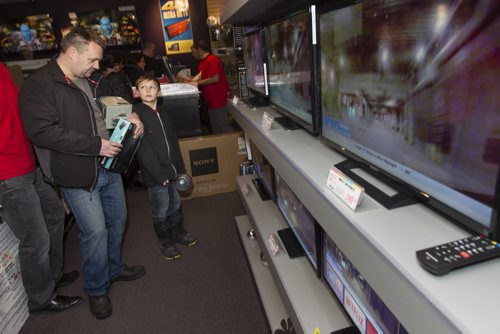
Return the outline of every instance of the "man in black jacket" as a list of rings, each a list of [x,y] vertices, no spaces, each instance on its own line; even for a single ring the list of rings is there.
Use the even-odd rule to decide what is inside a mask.
[[[123,264],[121,256],[121,244],[126,221],[126,205],[121,176],[107,171],[99,167],[98,162],[99,157],[112,157],[120,152],[121,145],[110,141],[102,112],[98,105],[96,93],[99,81],[89,79],[93,72],[98,69],[98,63],[102,56],[105,44],[94,32],[85,28],[75,28],[62,39],[60,55],[35,72],[25,81],[19,96],[20,110],[26,132],[33,143],[45,177],[58,186],[74,214],[80,231],[80,243],[84,284],[84,291],[89,296],[90,310],[99,320],[108,317],[112,312],[111,302],[107,294],[110,284],[115,281],[133,280],[142,276],[146,272],[143,266],[127,266]],[[143,131],[142,123],[137,116],[133,115],[129,119],[137,125],[136,135],[141,135]]]

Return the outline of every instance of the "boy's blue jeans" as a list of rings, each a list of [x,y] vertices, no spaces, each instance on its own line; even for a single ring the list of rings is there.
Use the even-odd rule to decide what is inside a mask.
[[[75,217],[79,230],[80,247],[82,259],[83,284],[84,292],[90,296],[96,296],[106,294],[109,287],[110,281],[121,273],[123,269],[123,264],[121,254],[121,245],[127,216],[125,195],[121,175],[99,168],[97,181],[94,188],[91,192],[82,189],[70,188],[60,188]]]
[[[152,186],[148,187],[149,195],[152,209],[153,221],[154,225],[162,225],[167,224],[177,226],[182,222],[181,205],[181,201],[180,196],[175,186],[175,182],[172,181],[165,186]]]

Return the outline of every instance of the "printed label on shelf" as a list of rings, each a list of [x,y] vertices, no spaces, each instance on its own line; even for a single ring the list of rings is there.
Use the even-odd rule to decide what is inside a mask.
[[[262,120],[262,128],[264,132],[268,132],[270,131],[274,121],[274,117],[269,114],[270,113],[264,112]]]
[[[232,100],[232,104],[235,106],[238,105],[239,101],[239,97],[235,95],[234,95]]]
[[[271,251],[271,254],[273,257],[277,255],[280,249],[280,248],[276,240],[276,235],[272,233],[268,236],[268,238],[267,239],[270,251]]]
[[[346,204],[353,210],[355,210],[361,201],[362,195],[364,192],[364,188],[345,175],[340,170],[333,166],[330,167],[328,178],[326,182],[327,187],[331,190]]]

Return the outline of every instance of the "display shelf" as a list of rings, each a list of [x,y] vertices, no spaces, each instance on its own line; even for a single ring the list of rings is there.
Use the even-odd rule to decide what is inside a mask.
[[[235,219],[237,226],[238,232],[254,277],[261,299],[265,311],[269,322],[270,327],[273,333],[278,329],[281,329],[281,320],[289,318],[286,308],[281,297],[277,286],[268,267],[263,264],[261,258],[261,248],[258,241],[255,239],[250,239],[247,237],[247,233],[252,227],[248,218],[248,216],[237,216]]]
[[[263,250],[272,273],[279,288],[297,333],[313,333],[317,327],[322,333],[328,333],[351,326],[350,322],[341,307],[331,295],[322,281],[317,278],[311,265],[305,257],[291,259],[281,250],[275,257],[271,256],[267,240],[268,236],[272,233],[276,234],[278,230],[288,227],[274,201],[262,201],[251,180],[256,176],[249,175],[237,177],[238,189],[250,221],[256,233],[261,249]]]
[[[265,111],[273,116],[278,114],[269,107],[253,109],[245,105],[230,105],[230,112],[235,120],[283,178],[327,233],[352,262],[370,285],[410,333],[454,333],[458,332],[477,333],[487,332],[496,326],[496,317],[500,311],[500,306],[495,301],[500,299],[500,291],[497,287],[500,270],[500,258],[455,271],[443,277],[433,276],[420,267],[415,255],[417,250],[469,236],[467,232],[420,203],[392,210],[385,209],[366,194],[355,213],[342,203],[325,185],[329,167],[345,159],[342,155],[324,145],[320,141],[302,130],[289,131],[278,128],[267,132],[262,129],[262,117]]]

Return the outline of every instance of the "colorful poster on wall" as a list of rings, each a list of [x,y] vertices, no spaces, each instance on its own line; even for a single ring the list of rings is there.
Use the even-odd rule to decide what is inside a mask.
[[[165,44],[167,54],[174,54],[187,53],[191,52],[191,47],[193,43],[192,34],[191,23],[189,11],[189,5],[188,0],[159,0]]]

